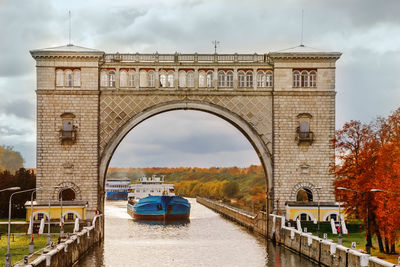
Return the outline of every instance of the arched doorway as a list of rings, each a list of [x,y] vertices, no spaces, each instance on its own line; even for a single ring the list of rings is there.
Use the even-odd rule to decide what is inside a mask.
[[[62,199],[64,201],[69,201],[69,200],[71,201],[76,199],[75,192],[73,189],[69,188],[62,190],[59,192],[59,199]]]

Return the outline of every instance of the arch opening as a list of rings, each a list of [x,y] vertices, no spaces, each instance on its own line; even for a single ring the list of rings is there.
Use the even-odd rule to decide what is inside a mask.
[[[250,143],[255,151],[263,167],[266,179],[265,184],[266,184],[267,198],[272,200],[271,196],[273,188],[273,177],[271,153],[264,141],[254,128],[249,123],[239,116],[231,111],[216,105],[203,102],[192,101],[188,102],[170,102],[157,105],[144,110],[132,118],[113,135],[105,147],[100,158],[99,173],[99,183],[101,187],[101,191],[104,195],[104,188],[107,169],[113,155],[118,146],[128,133],[142,122],[156,115],[170,111],[179,110],[192,110],[205,112],[216,116],[231,124],[243,134]],[[268,206],[272,206],[271,202]]]

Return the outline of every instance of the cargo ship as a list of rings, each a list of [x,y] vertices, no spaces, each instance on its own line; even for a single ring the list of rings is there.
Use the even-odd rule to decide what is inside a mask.
[[[128,214],[136,220],[159,221],[181,221],[188,220],[190,215],[190,210],[191,206],[187,199],[177,196],[149,196],[139,200],[138,203],[128,202],[127,206],[127,210]]]
[[[105,194],[106,200],[127,200],[128,198],[128,194],[130,182],[130,180],[126,178],[124,179],[107,179],[105,185]]]
[[[173,184],[164,184],[164,176],[158,177],[154,175],[151,177],[146,177],[144,176],[139,179],[140,183],[130,185],[128,196],[127,213],[136,220],[160,221],[183,220],[188,220],[190,213],[190,203],[185,199],[179,196],[175,196]]]

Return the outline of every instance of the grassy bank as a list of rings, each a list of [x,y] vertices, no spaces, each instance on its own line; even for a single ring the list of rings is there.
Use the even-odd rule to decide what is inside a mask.
[[[24,258],[24,256],[29,254],[29,250],[28,246],[31,237],[27,235],[15,235],[14,242],[11,237],[10,246],[10,250],[12,265]],[[2,236],[0,240],[0,256],[1,254],[0,267],[5,266],[5,260],[4,256],[7,251],[7,236]],[[46,235],[39,235],[35,234],[34,239],[35,251],[39,250],[46,247]],[[54,234],[50,239],[57,244],[58,234]]]

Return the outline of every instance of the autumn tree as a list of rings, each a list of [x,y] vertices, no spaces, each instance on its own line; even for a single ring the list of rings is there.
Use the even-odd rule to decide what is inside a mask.
[[[8,170],[12,173],[23,167],[24,160],[19,152],[13,150],[13,147],[7,146],[0,146],[0,171],[4,170]]]
[[[380,252],[384,252],[382,240],[382,234],[385,238],[387,254],[391,246],[390,252],[394,252],[394,244],[398,236],[400,221],[400,216],[398,212],[399,200],[399,170],[395,168],[399,165],[400,108],[388,118],[379,118],[367,125],[357,121],[351,121],[345,124],[341,130],[337,131],[334,141],[336,152],[336,164],[332,169],[335,176],[336,195],[341,197],[347,213],[362,219],[367,226],[367,245],[371,247],[371,232],[375,233],[378,239]],[[337,190],[338,186],[353,190]],[[378,192],[370,189],[379,189],[384,191]]]

